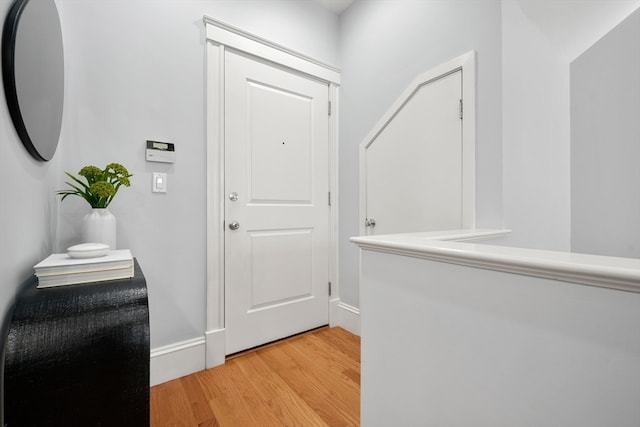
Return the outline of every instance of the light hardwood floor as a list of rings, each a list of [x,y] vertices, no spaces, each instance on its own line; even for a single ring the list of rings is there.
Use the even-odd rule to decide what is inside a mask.
[[[257,427],[284,426],[358,426],[360,421],[360,338],[340,328],[322,328],[229,358],[224,365],[168,382],[151,388],[151,427],[186,426]]]

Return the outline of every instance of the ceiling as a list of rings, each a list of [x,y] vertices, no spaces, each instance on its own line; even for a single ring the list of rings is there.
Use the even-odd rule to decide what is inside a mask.
[[[555,46],[559,48],[570,62],[586,50],[640,6],[640,0],[521,0],[517,0],[525,14]]]
[[[524,12],[569,60],[573,60],[604,35],[640,6],[640,0],[516,0]],[[356,0],[312,0],[328,10],[339,15],[350,6]]]
[[[313,0],[327,9],[339,15],[351,5],[355,0]]]

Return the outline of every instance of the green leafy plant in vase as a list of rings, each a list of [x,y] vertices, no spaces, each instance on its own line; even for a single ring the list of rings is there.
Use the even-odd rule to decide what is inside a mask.
[[[64,173],[74,181],[65,183],[71,187],[71,189],[57,191],[57,194],[62,196],[61,201],[71,195],[76,195],[84,199],[90,204],[92,208],[107,208],[116,195],[121,186],[130,187],[130,182],[129,178],[134,176],[128,172],[127,168],[118,163],[110,163],[103,169],[91,165],[83,167],[78,173],[78,175],[85,178],[86,183],[68,172]]]
[[[65,182],[71,189],[60,190],[56,193],[61,196],[61,202],[69,196],[79,196],[88,202],[93,210],[83,218],[82,233],[82,242],[87,243],[103,243],[109,245],[111,250],[116,249],[116,218],[107,208],[113,200],[122,186],[130,187],[130,179],[133,175],[122,165],[118,163],[110,163],[103,169],[91,165],[83,167],[78,173],[86,182],[68,172],[64,172],[72,181]]]

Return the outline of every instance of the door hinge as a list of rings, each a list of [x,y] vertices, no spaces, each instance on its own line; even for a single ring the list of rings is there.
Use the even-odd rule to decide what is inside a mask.
[[[328,282],[328,295],[331,296],[332,294],[332,283],[330,282]]]
[[[331,116],[332,112],[332,105],[331,101],[328,101],[328,115]]]
[[[462,121],[463,117],[463,101],[461,98],[459,101],[459,117]]]
[[[331,206],[331,192],[328,192],[328,205]]]

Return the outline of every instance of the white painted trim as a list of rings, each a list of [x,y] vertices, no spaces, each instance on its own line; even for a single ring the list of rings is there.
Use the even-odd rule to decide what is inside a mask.
[[[476,229],[476,203],[475,196],[476,156],[476,52],[472,51],[456,59],[461,62],[462,75],[463,117],[462,125],[463,127],[463,138],[462,147],[463,151],[462,204],[462,228]]]
[[[204,20],[206,32],[206,38],[218,44],[227,46],[288,67],[319,78],[335,84],[340,84],[340,70],[336,67],[322,62],[251,33],[212,18],[205,15]]]
[[[471,229],[475,228],[475,135],[476,105],[475,96],[476,74],[476,51],[471,51],[418,75],[386,112],[369,133],[359,144],[359,202],[360,206],[359,221],[359,235],[366,235],[365,219],[366,215],[366,150],[393,119],[404,106],[422,86],[457,71],[462,70],[462,96],[464,104],[464,118],[462,126],[462,157],[463,167],[462,190],[462,227]]]
[[[224,122],[223,118],[224,106],[224,46],[216,45],[207,41],[206,57],[207,69],[207,83],[206,88],[207,98],[206,107],[207,141],[206,150],[207,174],[207,294],[206,330],[210,331],[224,328],[224,262],[222,262],[224,254],[224,236],[223,232],[224,214],[224,204],[219,202],[223,199],[224,183]],[[217,79],[208,77],[210,72],[216,72]]]
[[[361,249],[378,252],[388,253],[472,267],[588,285],[640,293],[640,259],[610,257],[566,252],[550,251],[470,243],[462,241],[472,238],[499,236],[504,230],[496,230],[499,234],[491,234],[490,230],[482,230],[480,235],[472,230],[457,230],[449,233],[455,237],[448,240],[445,231],[439,234],[419,233],[357,237],[351,238]]]
[[[339,114],[340,110],[339,101],[339,87],[335,84],[331,83],[329,87],[329,97],[332,107],[332,112],[329,121],[329,188],[331,193],[331,197],[329,233],[329,280],[332,285],[332,296],[337,298],[340,294],[339,269],[339,152],[338,148],[339,134]],[[329,320],[331,323],[331,316]]]
[[[151,350],[150,359],[150,386],[156,385],[200,371],[205,369],[205,337],[200,337],[157,348]]]
[[[331,327],[340,327],[356,335],[360,336],[360,313],[359,309],[342,302],[338,299],[335,299],[330,302],[332,322],[330,324]]]
[[[206,363],[209,368],[224,362],[224,355],[219,353],[221,347],[224,352],[224,218],[224,124],[224,63],[225,51],[230,48],[279,64],[327,82],[329,86],[329,98],[332,103],[332,113],[329,119],[329,178],[332,203],[330,208],[329,265],[329,277],[336,296],[339,292],[338,269],[339,265],[338,242],[338,126],[340,70],[336,68],[237,28],[205,16],[204,21],[206,29],[206,78],[207,82],[206,99],[207,147],[206,151],[207,173],[207,289],[206,328],[207,332]]]
[[[225,363],[226,352],[225,349],[226,344],[225,337],[225,329],[219,329],[212,331],[207,331],[205,335],[206,343],[206,369],[221,365]]]

